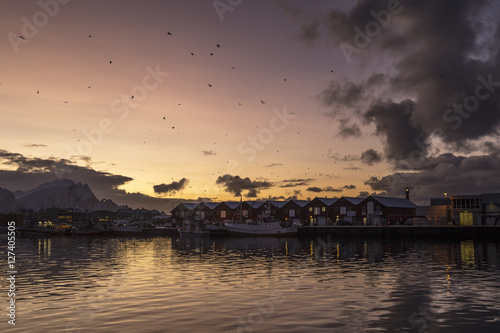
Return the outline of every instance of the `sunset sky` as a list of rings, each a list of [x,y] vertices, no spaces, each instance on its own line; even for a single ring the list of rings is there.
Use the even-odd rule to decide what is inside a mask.
[[[13,191],[30,189],[60,177],[88,184],[99,199],[108,198],[118,203],[162,209],[170,199],[240,200],[274,197],[278,199],[378,195],[404,197],[404,188],[409,185],[413,202],[423,204],[444,194],[471,194],[500,191],[500,57],[499,2],[482,0],[402,1],[307,1],[229,0],[117,1],[10,1],[1,3],[0,102],[0,187]]]

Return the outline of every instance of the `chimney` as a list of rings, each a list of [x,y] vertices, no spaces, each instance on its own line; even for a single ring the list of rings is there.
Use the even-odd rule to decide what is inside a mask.
[[[409,197],[409,189],[407,186],[405,190],[406,194],[406,200],[410,200]]]

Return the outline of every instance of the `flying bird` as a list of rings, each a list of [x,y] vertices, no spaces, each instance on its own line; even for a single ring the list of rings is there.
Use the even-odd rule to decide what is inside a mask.
[[[134,95],[132,95],[131,98],[134,99]]]
[[[444,73],[440,75],[440,77],[444,77],[446,75]]]
[[[213,56],[213,53],[211,51],[210,55]]]
[[[212,87],[212,84],[208,84],[209,87]]]
[[[164,120],[167,118],[163,117]]]
[[[237,69],[233,66],[230,68],[235,69]]]
[[[112,64],[112,61],[110,59],[109,63]]]
[[[91,35],[87,36],[90,38],[93,36]]]
[[[172,36],[172,33],[170,32],[166,33],[171,36]]]
[[[18,36],[17,37],[23,40],[25,40],[24,36],[20,35]]]
[[[194,56],[194,54],[195,53],[191,52],[191,55]]]
[[[69,103],[67,101],[63,101],[63,103]]]
[[[263,104],[266,104],[266,102],[262,100],[259,101]]]
[[[37,89],[37,94],[39,94],[39,91]]]
[[[220,45],[218,44],[216,44],[217,48],[220,48]]]

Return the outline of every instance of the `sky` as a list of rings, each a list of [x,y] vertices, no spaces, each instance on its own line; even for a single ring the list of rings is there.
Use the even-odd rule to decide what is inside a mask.
[[[99,199],[111,199],[119,204],[162,209],[173,199],[196,200],[253,200],[271,197],[277,199],[378,195],[405,197],[405,188],[410,187],[411,200],[426,205],[433,196],[500,192],[500,90],[498,1],[443,0],[439,1],[322,1],[220,0],[118,1],[43,0],[2,2],[0,16],[1,47],[0,52],[0,139],[0,186],[11,191],[32,189],[41,183],[64,178],[88,184]]]

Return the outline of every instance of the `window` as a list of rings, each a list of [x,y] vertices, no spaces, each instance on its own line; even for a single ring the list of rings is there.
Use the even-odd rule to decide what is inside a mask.
[[[248,210],[243,210],[242,213],[243,217],[248,217]]]
[[[321,211],[324,212],[326,212],[326,207],[322,206],[324,207],[321,207]]]
[[[295,217],[295,210],[294,209],[290,209],[289,212],[289,217]]]
[[[223,210],[219,213],[221,214],[221,218],[226,218],[226,212],[227,211]]]
[[[320,207],[314,207],[314,215],[319,215],[320,213]]]
[[[312,213],[313,209],[312,207],[309,207],[309,212]]]
[[[366,206],[362,206],[362,214],[365,215],[366,213]]]

